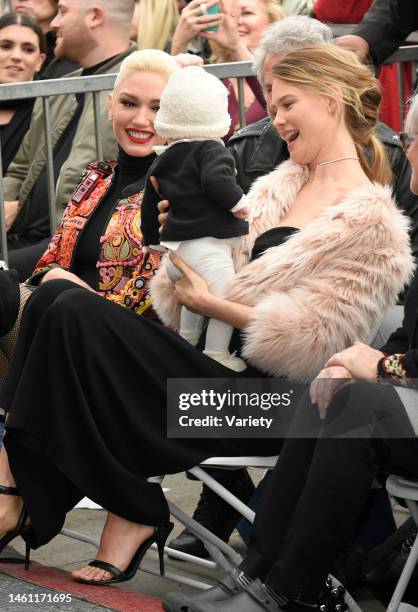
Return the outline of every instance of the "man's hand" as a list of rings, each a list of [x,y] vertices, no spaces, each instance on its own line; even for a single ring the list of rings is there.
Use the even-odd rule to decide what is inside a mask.
[[[5,201],[4,203],[5,215],[5,219],[6,231],[9,231],[15,220],[17,215],[19,202],[17,199],[13,201]]]
[[[366,40],[359,36],[355,35],[344,35],[334,39],[334,43],[339,46],[355,53],[360,61],[364,62],[367,58],[370,50],[369,45]]]
[[[385,356],[381,351],[374,349],[367,345],[362,343],[355,343],[354,345],[332,356],[325,365],[326,368],[336,366],[340,366],[347,369],[351,373],[353,377],[360,379],[376,379],[377,373],[377,364],[380,359]]]
[[[344,367],[325,367],[312,382],[310,388],[310,399],[313,404],[317,404],[319,413],[322,419],[324,418],[329,405],[335,392],[348,382],[350,382],[353,378],[352,374]]]

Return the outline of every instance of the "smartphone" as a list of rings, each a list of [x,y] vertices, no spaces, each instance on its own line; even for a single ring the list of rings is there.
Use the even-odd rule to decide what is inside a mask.
[[[208,8],[207,9],[207,13],[210,14],[216,14],[220,13],[220,4],[218,3]],[[212,32],[210,31],[217,31],[219,30],[219,26],[214,26],[212,27],[211,27],[204,31]]]

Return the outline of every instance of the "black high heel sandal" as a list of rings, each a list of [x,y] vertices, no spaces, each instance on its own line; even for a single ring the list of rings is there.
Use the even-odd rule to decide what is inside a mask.
[[[160,569],[160,575],[164,576],[164,548],[166,541],[174,526],[173,522],[169,522],[165,525],[155,528],[154,534],[144,541],[139,547],[125,571],[119,569],[115,566],[107,562],[99,560],[93,560],[88,565],[98,568],[111,573],[113,577],[108,580],[87,580],[80,578],[75,578],[76,581],[84,584],[104,586],[127,581],[133,577],[137,571],[145,554],[153,543],[157,543],[159,557]]]
[[[25,552],[25,558],[24,560],[25,570],[29,569],[30,561],[30,543],[31,525],[24,525],[28,516],[27,512],[23,506],[15,528],[15,529],[4,534],[0,539],[0,554],[6,546],[14,539],[18,536],[20,536],[24,539],[26,547]],[[19,496],[19,493],[17,487],[7,487],[0,484],[0,494]],[[22,561],[19,559],[1,558],[0,562],[9,562],[18,563]]]

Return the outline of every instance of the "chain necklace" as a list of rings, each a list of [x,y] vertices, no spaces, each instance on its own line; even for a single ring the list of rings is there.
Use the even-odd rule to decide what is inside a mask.
[[[342,157],[317,163],[311,168],[309,169],[312,171],[316,169],[317,167],[331,164],[345,160],[355,160],[359,161],[359,158],[356,156],[346,156]]]

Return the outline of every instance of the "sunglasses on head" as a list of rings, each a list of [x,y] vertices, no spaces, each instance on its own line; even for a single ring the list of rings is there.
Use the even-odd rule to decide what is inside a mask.
[[[407,152],[413,143],[415,139],[417,134],[415,134],[415,133],[411,135],[406,132],[401,132],[399,135],[400,140],[402,147],[405,152]]]

